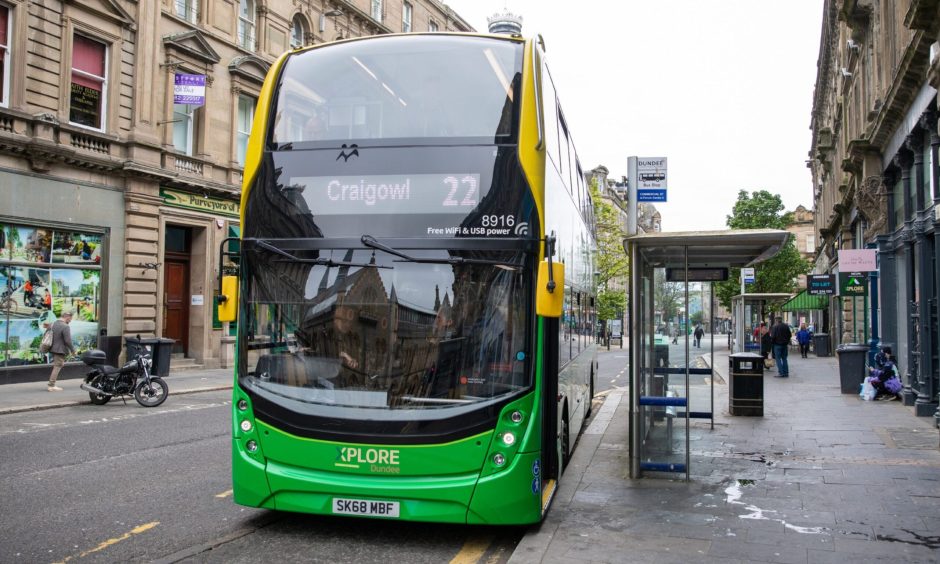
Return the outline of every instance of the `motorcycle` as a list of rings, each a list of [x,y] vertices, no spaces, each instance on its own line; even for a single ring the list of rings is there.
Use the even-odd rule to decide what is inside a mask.
[[[80,387],[89,393],[92,405],[105,405],[113,396],[121,396],[126,405],[125,395],[132,395],[142,407],[156,407],[163,403],[168,395],[168,386],[162,378],[150,375],[152,360],[149,355],[138,350],[137,354],[121,368],[106,365],[106,352],[99,350],[89,350],[82,354],[81,361],[91,368]]]

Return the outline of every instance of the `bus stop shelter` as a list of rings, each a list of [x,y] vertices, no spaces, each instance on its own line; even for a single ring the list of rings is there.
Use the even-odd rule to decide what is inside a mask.
[[[631,236],[624,240],[624,246],[631,263],[629,303],[630,451],[630,477],[637,478],[648,472],[684,473],[689,479],[689,431],[691,418],[714,420],[714,338],[709,346],[710,363],[702,363],[705,348],[690,349],[691,339],[686,336],[677,345],[655,333],[675,311],[681,311],[686,325],[693,310],[704,312],[715,300],[705,301],[705,295],[714,297],[713,283],[729,279],[730,268],[753,265],[773,257],[785,244],[790,234],[781,230],[727,230],[729,231],[654,233]]]
[[[733,327],[733,338],[732,349],[734,353],[747,352],[754,352],[760,355],[760,335],[755,335],[755,331],[761,322],[772,323],[769,314],[774,311],[781,312],[783,304],[791,298],[793,294],[785,293],[744,293],[732,297]]]

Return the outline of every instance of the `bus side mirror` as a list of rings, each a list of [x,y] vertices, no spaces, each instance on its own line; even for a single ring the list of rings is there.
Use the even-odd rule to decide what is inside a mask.
[[[237,313],[238,293],[238,281],[236,276],[223,276],[222,281],[220,294],[218,297],[218,318],[220,322],[232,322],[236,320]]]
[[[564,295],[564,263],[550,262],[546,260],[539,264],[536,293],[536,311],[537,315],[545,317],[559,318],[562,314]]]

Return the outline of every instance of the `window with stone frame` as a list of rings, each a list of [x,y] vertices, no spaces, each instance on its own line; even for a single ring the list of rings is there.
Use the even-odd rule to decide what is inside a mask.
[[[429,31],[431,32],[435,32],[439,31],[439,27],[437,23],[432,19],[430,20],[429,21]]]
[[[253,121],[256,99],[241,93],[238,97],[238,102],[236,126],[236,159],[239,165],[244,167],[247,151],[248,142]]]
[[[197,23],[199,16],[199,0],[174,0],[176,15],[192,23]]]
[[[6,5],[0,3],[0,107],[5,107],[9,105],[10,89],[10,41],[12,25],[11,9]]]
[[[413,8],[412,4],[408,2],[403,2],[402,21],[402,30],[404,33],[408,33],[412,31]]]
[[[306,27],[305,21],[300,14],[296,14],[292,19],[292,23],[290,39],[290,46],[293,50],[299,48],[305,45]]]
[[[251,51],[255,50],[256,5],[254,0],[240,0],[238,18],[238,45],[242,48]]]
[[[198,106],[185,104],[174,104],[173,117],[173,145],[176,150],[188,156],[193,156],[195,149],[195,140],[196,136],[198,115]]]
[[[383,22],[383,4],[382,0],[371,0],[371,14],[372,18],[378,22]]]
[[[102,131],[106,128],[107,86],[108,81],[107,70],[108,48],[105,44],[75,32],[73,36],[70,93],[69,114],[70,123]]]

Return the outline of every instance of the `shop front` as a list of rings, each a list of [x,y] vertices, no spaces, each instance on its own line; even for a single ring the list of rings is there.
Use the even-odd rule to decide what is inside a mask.
[[[51,369],[50,358],[38,349],[44,330],[65,313],[72,313],[71,334],[77,353],[99,347],[99,340],[110,332],[118,334],[121,321],[108,313],[121,311],[120,281],[121,259],[111,261],[111,241],[122,239],[124,230],[121,214],[112,211],[121,209],[123,200],[120,191],[0,173],[0,183],[25,188],[0,198],[1,208],[18,214],[0,216],[0,384],[46,380]],[[60,378],[73,377],[81,373],[82,366],[73,355]],[[112,289],[112,280],[118,280],[118,290]]]

